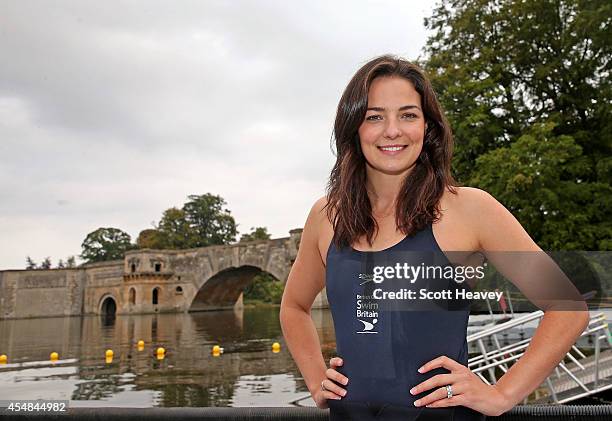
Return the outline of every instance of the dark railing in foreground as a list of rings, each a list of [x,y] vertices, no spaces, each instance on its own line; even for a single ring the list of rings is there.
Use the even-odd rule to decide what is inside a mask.
[[[0,409],[0,419],[4,421],[17,420],[22,421],[29,418],[33,418],[38,421],[55,420],[116,421],[142,421],[207,420],[232,420],[236,421],[259,420],[267,420],[271,421],[290,420],[327,421],[329,410],[324,410],[312,407],[204,407],[202,408],[71,408],[64,414],[39,413],[35,414],[9,412],[4,408]],[[612,405],[520,405],[498,417],[487,417],[488,420],[512,421],[517,420],[612,420]]]

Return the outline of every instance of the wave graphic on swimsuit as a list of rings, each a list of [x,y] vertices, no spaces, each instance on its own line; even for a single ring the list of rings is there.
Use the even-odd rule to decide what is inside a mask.
[[[373,331],[374,327],[374,324],[376,324],[378,320],[379,319],[375,318],[372,321],[372,323],[359,319],[358,320],[364,324],[364,327],[362,331],[358,331],[357,333],[379,333],[375,331]]]

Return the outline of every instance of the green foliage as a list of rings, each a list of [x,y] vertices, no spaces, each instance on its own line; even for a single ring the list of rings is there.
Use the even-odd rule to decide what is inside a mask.
[[[162,240],[162,237],[157,229],[145,229],[140,232],[136,242],[137,247],[141,249],[146,249],[144,248],[153,249],[160,249],[164,248],[164,244]]]
[[[37,265],[35,261],[29,256],[27,256],[26,259],[26,269],[28,270],[37,269]]]
[[[188,200],[181,209],[174,207],[167,209],[155,229],[148,229],[141,232],[137,242],[139,248],[176,249],[182,249],[227,244],[234,241],[237,234],[237,225],[229,210],[222,207],[227,203],[219,196],[208,193],[201,195],[189,195]]]
[[[612,40],[609,18],[612,11],[612,3],[605,1],[560,0],[554,3],[540,0],[515,1],[503,0],[443,0],[424,23],[433,33],[426,45],[426,58],[420,63],[429,74],[455,134],[454,173],[460,182],[485,189],[508,207],[542,248],[601,250],[610,249],[612,206],[610,196],[612,177],[612,106],[612,91],[609,77]]]
[[[122,259],[126,251],[134,248],[131,242],[131,237],[127,233],[115,228],[100,228],[88,234],[82,244],[82,250],[81,257],[87,262],[95,262],[119,259]]]
[[[41,263],[39,267],[39,269],[51,269],[52,263],[50,257],[46,257]]]
[[[201,195],[192,195],[188,196],[189,201],[183,205],[183,210],[185,214],[185,218],[193,235],[192,234],[190,247],[200,247],[214,245],[228,244],[234,241],[237,234],[237,227],[229,209],[222,209],[226,204],[225,200],[219,196],[208,193]]]
[[[165,210],[157,227],[158,236],[157,234],[158,241],[162,246],[162,248],[174,249],[189,248],[193,242],[194,235],[186,219],[185,210],[174,207]]]
[[[260,302],[276,304],[280,304],[284,288],[283,282],[279,281],[267,272],[262,272],[255,276],[252,281],[245,289],[243,298],[245,303],[252,302]]]
[[[588,177],[590,169],[588,159],[582,154],[582,149],[571,136],[553,134],[554,124],[536,124],[510,146],[496,149],[478,157],[472,179],[475,184],[494,194],[520,221],[532,237],[538,238],[540,247],[551,250],[602,249],[606,246],[605,241],[612,237],[612,223],[605,213],[612,207],[612,189],[609,184],[596,182],[586,183],[582,181]]]
[[[66,262],[65,267],[70,268],[75,268],[76,266],[76,261],[75,256],[69,256],[66,260]]]
[[[49,257],[45,258],[39,266],[30,256],[27,256],[26,261],[26,270],[47,269],[51,269],[52,265],[51,258]],[[60,269],[65,268],[72,268],[76,267],[76,262],[74,256],[70,256],[65,260],[59,259],[58,263],[56,268]]]
[[[258,240],[270,240],[270,235],[267,231],[267,227],[251,227],[251,232],[247,234],[242,234],[241,238],[240,238],[239,242],[242,242]]]

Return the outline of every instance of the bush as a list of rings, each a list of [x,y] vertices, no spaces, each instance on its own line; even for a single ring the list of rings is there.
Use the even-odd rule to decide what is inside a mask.
[[[260,274],[256,275],[250,285],[247,286],[244,291],[244,302],[259,302],[275,304],[280,304],[284,288],[283,282],[279,281],[267,272],[261,272]]]

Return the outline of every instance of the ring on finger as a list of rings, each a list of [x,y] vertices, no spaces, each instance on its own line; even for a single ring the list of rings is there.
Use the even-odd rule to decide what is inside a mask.
[[[323,379],[321,382],[321,390],[323,391],[327,391],[328,389],[324,386],[323,382],[325,381]]]

